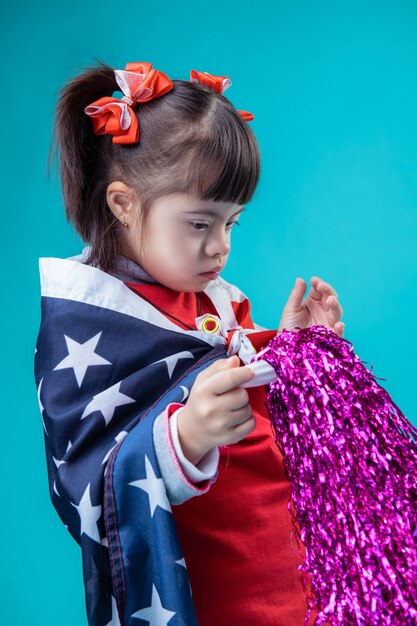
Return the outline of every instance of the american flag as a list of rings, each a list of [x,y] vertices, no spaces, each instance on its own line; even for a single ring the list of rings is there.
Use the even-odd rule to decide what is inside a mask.
[[[226,357],[226,341],[223,336],[185,330],[174,324],[149,303],[136,295],[120,280],[80,261],[80,256],[67,259],[40,258],[41,292],[41,322],[35,353],[35,378],[43,423],[50,496],[53,504],[68,530],[81,547],[88,622],[90,626],[144,625],[159,626],[193,626],[197,623],[187,571],[154,449],[152,431],[154,419],[172,402],[184,402],[198,373],[217,359]],[[226,326],[237,327],[231,300],[244,301],[244,294],[221,278],[224,289],[206,290]]]

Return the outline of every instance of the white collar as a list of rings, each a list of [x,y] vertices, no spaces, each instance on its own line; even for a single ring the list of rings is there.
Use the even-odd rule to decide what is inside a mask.
[[[98,268],[85,264],[89,247],[85,247],[80,254],[69,258],[43,257],[39,258],[39,267],[41,283],[41,295],[45,296],[82,302],[129,315],[166,329],[194,336],[199,339],[213,346],[226,345],[228,330],[237,328],[241,329],[237,322],[231,302],[232,299],[238,302],[245,298],[242,292],[219,276],[215,280],[211,281],[204,291],[213,303],[214,307],[218,311],[223,333],[217,335],[200,330],[186,330],[171,321],[157,309],[126,286],[122,280]],[[233,353],[237,352],[235,340]],[[246,329],[242,334],[246,335],[250,330]],[[248,343],[242,339],[242,345]]]

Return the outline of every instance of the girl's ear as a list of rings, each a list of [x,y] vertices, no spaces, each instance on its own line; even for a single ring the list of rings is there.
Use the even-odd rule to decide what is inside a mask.
[[[133,218],[137,202],[133,189],[120,181],[114,181],[108,185],[106,195],[107,202],[110,209],[119,220],[127,222],[127,224],[131,223]]]

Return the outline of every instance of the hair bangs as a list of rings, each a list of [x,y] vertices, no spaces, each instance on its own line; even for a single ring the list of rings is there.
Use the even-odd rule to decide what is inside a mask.
[[[244,205],[252,199],[259,180],[260,170],[260,158],[258,145],[253,133],[237,113],[228,111],[228,119],[222,119],[222,125],[211,129],[211,134],[199,139],[192,149],[189,162],[188,173],[185,183],[179,191],[185,193],[193,193],[202,199]]]

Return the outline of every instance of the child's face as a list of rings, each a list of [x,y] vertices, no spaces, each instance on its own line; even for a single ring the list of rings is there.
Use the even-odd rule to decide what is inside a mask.
[[[176,291],[196,292],[204,290],[214,277],[202,276],[201,273],[224,267],[227,261],[230,250],[231,230],[240,213],[245,208],[240,205],[203,200],[189,195],[172,194],[156,199],[151,207],[146,226],[147,237],[140,243],[136,229],[129,229],[129,243],[131,256],[158,282]]]

